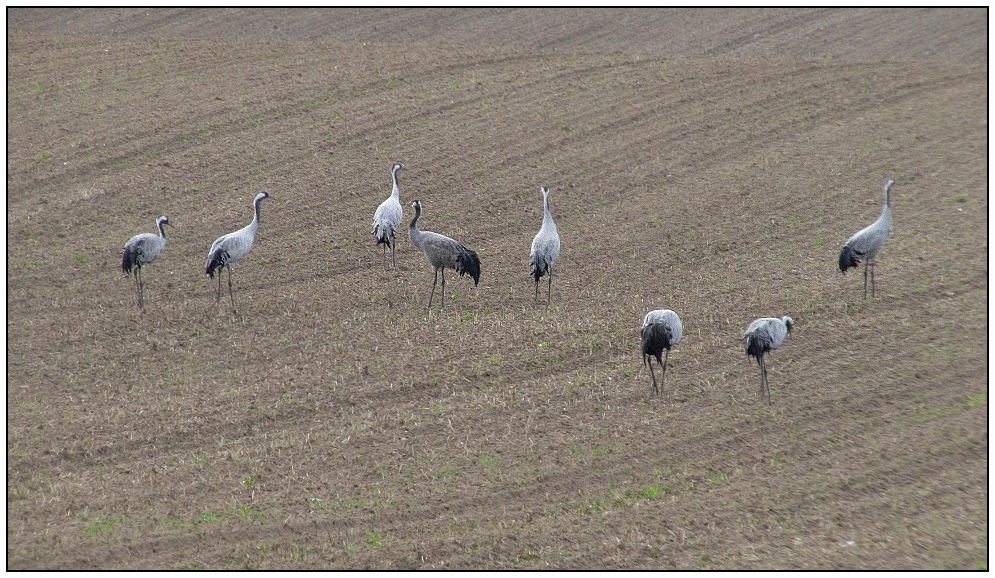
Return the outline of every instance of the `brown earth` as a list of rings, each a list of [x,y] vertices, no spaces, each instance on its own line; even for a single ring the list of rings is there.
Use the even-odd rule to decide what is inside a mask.
[[[988,568],[988,127],[987,10],[350,10],[11,10],[7,11],[7,565],[11,569],[220,568],[743,568],[962,569]],[[455,237],[479,253],[484,267],[479,288],[450,272],[445,310],[426,312],[433,271],[407,239],[399,236],[396,270],[385,271],[369,230],[374,209],[390,193],[389,166],[402,161],[401,194],[407,220],[415,197],[425,205],[421,227]],[[862,271],[840,275],[835,258],[846,237],[878,217],[886,177],[893,177],[894,233],[878,257],[876,298],[862,299]],[[212,239],[247,224],[257,191],[269,191],[255,247],[233,273],[237,314],[202,271]],[[637,349],[642,315],[662,306],[680,313],[686,334],[671,354],[664,394],[654,398]],[[562,244],[549,310],[534,303],[527,251],[541,221],[540,185],[547,185]],[[134,283],[119,269],[121,245],[164,213],[174,225],[164,255],[146,270],[146,314],[139,312]],[[756,316],[793,316],[795,332],[769,359],[773,406],[759,400],[759,370],[742,352],[741,331]]]

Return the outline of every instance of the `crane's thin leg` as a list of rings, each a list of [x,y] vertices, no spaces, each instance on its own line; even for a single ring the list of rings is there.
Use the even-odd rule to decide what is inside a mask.
[[[431,308],[432,300],[434,296],[434,292],[438,281],[438,269],[435,269],[435,278],[434,276],[432,291],[430,295],[430,300],[428,305],[428,309],[430,312]]]
[[[231,302],[233,311],[235,310],[235,306],[233,298],[232,284],[231,277],[231,269],[232,268],[228,267],[228,284]]]
[[[218,283],[216,301],[216,305],[220,303],[220,296],[221,280],[220,269],[216,271],[216,272],[218,276]]]
[[[552,274],[552,270],[550,267],[549,272],[548,286],[547,299],[547,310],[549,306],[551,298],[551,288]]]
[[[662,367],[661,382],[661,394],[662,392],[662,386],[665,386],[665,374],[667,366],[667,362],[669,361],[669,348],[666,351],[664,362]]]
[[[384,243],[382,247],[383,253],[383,267],[385,271],[387,270],[386,261],[386,246]]]
[[[767,405],[770,405],[770,382],[767,378],[767,360],[762,358],[763,360],[763,365],[760,367],[763,371],[763,388],[760,392],[760,396],[763,397],[763,392],[766,391],[767,393]]]
[[[867,283],[868,267],[868,263],[869,262],[865,261],[864,282],[864,298],[866,301],[867,291]]]
[[[538,302],[539,281],[539,280],[538,276],[534,281],[535,281],[535,297],[534,299],[537,304]]]
[[[442,271],[441,294],[441,301],[440,310],[444,308],[445,288],[446,282],[445,270],[443,266]]]
[[[139,301],[141,310],[144,312],[144,294],[143,296],[144,283],[142,277],[142,268],[138,266],[137,273],[137,277],[139,289]]]
[[[875,263],[870,263],[871,284],[872,298],[876,297],[875,296],[875,286],[874,273]]]
[[[392,239],[391,247],[392,257],[392,265],[395,270],[396,268],[395,248],[396,240],[395,242],[392,237]]]
[[[644,355],[644,364],[648,365],[651,375],[653,383],[653,389],[652,391],[654,395],[658,393],[659,390],[655,376],[655,374],[652,368],[652,358],[648,356]]]

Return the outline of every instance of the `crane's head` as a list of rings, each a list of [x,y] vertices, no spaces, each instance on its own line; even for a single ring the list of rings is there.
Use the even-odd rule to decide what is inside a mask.
[[[420,200],[414,200],[411,205],[416,211],[416,212],[420,213],[421,211],[421,204]]]
[[[544,197],[548,195],[549,191],[548,187],[542,186],[541,185],[540,190],[541,193]]]
[[[166,225],[171,225],[167,216],[165,215],[161,215],[157,220],[157,224]]]
[[[895,184],[895,180],[890,178],[886,180],[883,188],[886,199],[886,204],[890,206],[890,189],[893,184]]]
[[[254,199],[254,203],[257,203],[263,199],[269,198],[269,196],[268,192],[264,191],[262,191],[256,195]]]
[[[793,319],[789,316],[785,316],[781,318],[787,329],[789,334],[791,333],[792,328],[794,324]]]
[[[392,167],[391,172],[395,174],[401,169],[405,168],[403,164],[399,163],[394,163]]]

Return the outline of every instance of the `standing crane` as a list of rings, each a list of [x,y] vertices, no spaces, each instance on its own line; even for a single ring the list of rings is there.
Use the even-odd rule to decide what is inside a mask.
[[[892,232],[892,218],[890,206],[890,188],[896,182],[889,178],[884,185],[885,204],[880,216],[875,222],[854,234],[845,244],[840,251],[838,265],[840,270],[844,275],[849,268],[857,268],[861,260],[865,260],[864,281],[864,297],[866,301],[867,287],[868,264],[870,268],[872,297],[875,297],[874,270],[876,256],[886,240]]]
[[[665,378],[665,373],[670,349],[680,341],[683,331],[682,323],[679,317],[674,311],[667,309],[658,309],[648,313],[644,318],[641,330],[641,348],[644,365],[648,365],[653,381],[653,394],[661,393]],[[652,367],[652,357],[656,357],[658,364],[662,367],[660,387],[658,387]],[[666,350],[666,357],[662,359],[664,350]]]
[[[548,197],[549,189],[543,185],[540,190],[543,196],[544,214],[541,228],[533,240],[531,247],[530,258],[531,274],[535,282],[535,300],[538,301],[539,283],[541,277],[548,274],[547,309],[550,301],[552,274],[552,267],[560,252],[560,241],[555,224],[550,212]]]
[[[228,285],[233,311],[235,307],[232,289],[231,272],[234,265],[250,252],[260,220],[260,205],[262,200],[268,198],[269,194],[264,191],[256,195],[253,202],[254,208],[254,218],[249,224],[241,229],[222,236],[215,240],[210,249],[205,268],[205,272],[213,279],[217,271],[218,279],[217,302],[220,302],[221,275],[219,269],[224,268],[228,270]]]
[[[418,229],[417,222],[421,214],[421,204],[419,200],[414,200],[412,206],[415,210],[415,216],[409,225],[409,237],[411,241],[428,259],[434,269],[435,277],[428,307],[430,309],[440,271],[442,272],[442,302],[440,309],[444,307],[444,300],[446,280],[444,272],[446,268],[455,269],[460,276],[468,274],[473,278],[475,286],[479,284],[480,270],[480,259],[476,253],[453,239],[431,231],[422,231]]]
[[[386,271],[386,248],[391,248],[392,256],[392,263],[396,268],[395,253],[395,232],[399,228],[403,215],[402,207],[399,201],[398,172],[405,167],[399,163],[394,163],[391,170],[393,187],[390,197],[382,202],[376,210],[373,219],[373,235],[375,236],[377,245],[383,245],[383,257],[384,267]]]
[[[164,249],[167,241],[164,227],[170,223],[166,214],[156,218],[156,224],[159,231],[158,235],[150,233],[142,233],[134,236],[126,242],[122,251],[122,269],[129,276],[133,270],[139,295],[139,302],[140,308],[144,313],[144,298],[143,294],[144,282],[142,278],[142,268],[156,260]]]
[[[760,318],[755,320],[749,325],[744,334],[744,343],[747,355],[755,358],[761,370],[761,399],[766,389],[768,406],[771,402],[769,386],[766,367],[765,356],[769,352],[779,347],[790,333],[794,322],[791,317],[785,316],[781,318]]]

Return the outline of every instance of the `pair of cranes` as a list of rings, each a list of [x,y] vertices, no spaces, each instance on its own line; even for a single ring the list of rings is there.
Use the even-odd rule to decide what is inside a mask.
[[[253,202],[254,210],[254,217],[248,225],[236,231],[224,235],[215,240],[210,249],[204,271],[213,279],[216,273],[218,279],[217,302],[220,302],[221,280],[220,269],[225,268],[228,272],[228,285],[233,311],[235,307],[232,288],[231,271],[235,264],[250,252],[260,221],[260,205],[262,200],[268,198],[269,194],[264,191],[256,195]],[[168,216],[164,215],[157,218],[156,223],[160,234],[145,233],[137,235],[128,240],[122,251],[122,269],[127,274],[134,274],[139,295],[139,306],[144,313],[144,282],[142,278],[142,268],[155,261],[165,248],[167,240],[164,226],[169,224]]]
[[[883,188],[885,203],[880,216],[875,222],[854,234],[842,247],[838,260],[839,269],[844,275],[848,269],[858,267],[861,260],[865,260],[864,281],[864,300],[867,296],[868,265],[870,269],[872,298],[874,295],[874,267],[877,254],[892,231],[892,219],[890,205],[890,188],[896,182],[892,179],[887,179]],[[678,314],[668,309],[659,309],[650,312],[645,316],[641,330],[641,348],[644,365],[648,365],[652,377],[654,394],[660,392],[652,365],[653,357],[661,367],[661,384],[664,380],[670,349],[682,338],[683,326]],[[743,341],[747,355],[755,358],[761,371],[761,398],[766,391],[767,404],[771,403],[765,356],[772,350],[777,349],[791,332],[794,323],[791,317],[785,316],[779,319],[766,317],[754,320],[744,332]]]
[[[651,374],[654,394],[662,393],[662,385],[665,379],[665,375],[670,349],[680,341],[683,333],[683,325],[679,317],[674,311],[667,309],[659,309],[650,312],[644,317],[641,333],[641,349],[644,366],[648,366]],[[794,323],[791,317],[785,316],[781,318],[760,318],[753,321],[746,329],[743,340],[747,355],[755,358],[761,371],[761,399],[766,391],[767,403],[771,403],[769,385],[767,379],[765,355],[779,347],[790,333]],[[658,386],[652,363],[654,356],[661,367],[660,387]]]
[[[428,306],[430,311],[440,272],[442,273],[442,294],[440,307],[444,307],[444,301],[446,280],[444,270],[448,268],[455,270],[459,275],[470,274],[476,287],[479,282],[481,263],[478,254],[452,238],[433,232],[419,229],[418,222],[422,212],[422,201],[414,200],[411,205],[415,210],[415,215],[409,226],[408,235],[413,245],[424,254],[434,269],[433,285]],[[539,188],[543,196],[544,214],[542,226],[532,242],[530,254],[530,268],[536,290],[535,298],[538,302],[539,282],[542,277],[548,275],[547,308],[550,300],[552,275],[552,267],[560,253],[560,240],[549,207],[547,186]],[[392,263],[396,266],[394,250],[396,245],[395,237],[403,216],[399,198],[398,172],[405,167],[396,162],[392,167],[392,191],[390,196],[378,206],[374,215],[372,232],[378,245],[382,245],[384,267],[386,270],[386,249],[391,247]]]

